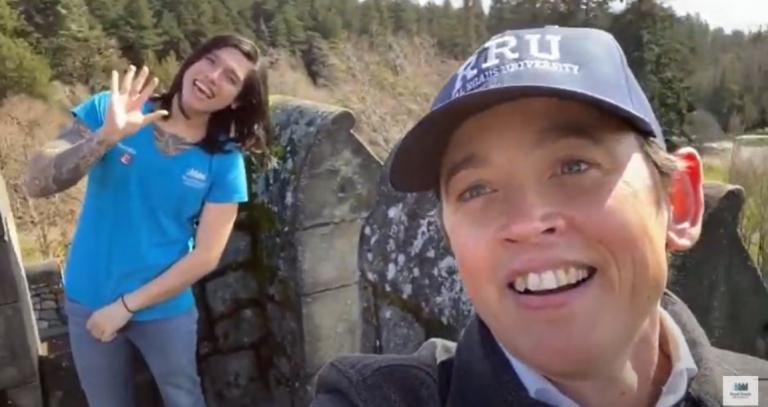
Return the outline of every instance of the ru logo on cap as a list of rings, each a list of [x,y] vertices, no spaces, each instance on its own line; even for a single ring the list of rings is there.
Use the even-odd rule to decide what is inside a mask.
[[[512,31],[508,31],[493,37],[488,41],[467,60],[457,72],[452,95],[456,97],[469,92],[479,87],[485,82],[503,73],[518,71],[526,69],[546,69],[552,71],[578,74],[579,65],[559,62],[561,58],[561,43],[562,35],[533,33],[516,33]]]

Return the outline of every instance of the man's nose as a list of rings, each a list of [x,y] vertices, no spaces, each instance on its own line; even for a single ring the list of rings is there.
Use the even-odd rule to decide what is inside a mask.
[[[518,194],[513,198],[505,199],[500,215],[503,220],[499,229],[502,238],[509,242],[514,243],[532,242],[543,238],[561,233],[565,228],[565,219],[557,204],[550,202],[547,198],[532,193],[527,194]]]

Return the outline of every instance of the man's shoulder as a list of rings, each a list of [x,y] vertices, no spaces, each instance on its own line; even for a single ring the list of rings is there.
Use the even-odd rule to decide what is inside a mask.
[[[438,405],[439,399],[440,366],[450,366],[455,352],[456,343],[440,339],[429,339],[416,352],[406,355],[382,355],[362,354],[342,356],[329,362],[318,374],[316,388],[317,397],[312,406],[374,406],[382,405],[425,406]]]
[[[718,361],[723,370],[723,374],[737,376],[757,376],[761,378],[768,378],[768,361],[752,356],[719,348],[712,347],[711,351],[713,359]]]

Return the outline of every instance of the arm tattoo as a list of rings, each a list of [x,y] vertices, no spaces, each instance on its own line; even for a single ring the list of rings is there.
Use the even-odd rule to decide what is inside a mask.
[[[164,154],[171,155],[175,154],[192,145],[182,137],[176,134],[165,131],[158,126],[153,126],[154,130],[154,139],[157,146]]]
[[[48,143],[30,159],[25,185],[28,194],[32,197],[45,197],[65,190],[73,186],[85,176],[94,163],[100,159],[112,143],[100,135],[91,132],[84,123],[76,119],[70,128],[64,131],[54,140]]]

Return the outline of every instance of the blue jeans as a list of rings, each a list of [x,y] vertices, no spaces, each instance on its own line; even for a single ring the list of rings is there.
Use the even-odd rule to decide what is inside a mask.
[[[197,371],[196,355],[197,339],[197,312],[194,308],[184,314],[172,318],[148,321],[130,321],[111,342],[104,343],[92,337],[85,324],[93,311],[78,303],[67,301],[66,306],[70,343],[79,380],[91,407],[135,407],[135,397],[133,389],[132,357],[133,345],[138,349],[146,362],[157,384],[166,407],[204,407],[205,403]]]

